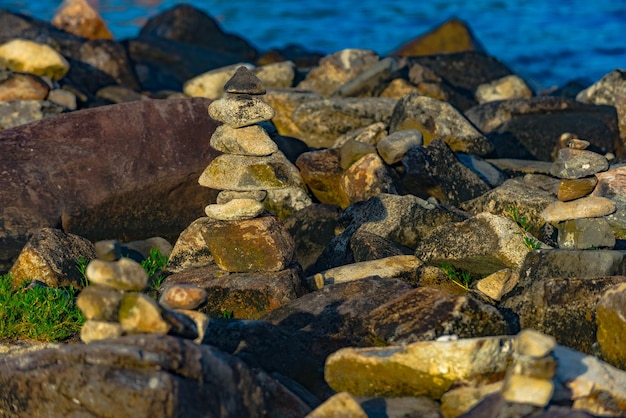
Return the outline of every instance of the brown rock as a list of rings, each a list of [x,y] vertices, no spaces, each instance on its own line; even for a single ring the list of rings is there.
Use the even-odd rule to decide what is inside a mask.
[[[0,71],[0,102],[5,102],[19,100],[43,100],[47,97],[50,87],[38,77],[31,74],[11,73],[13,72]]]
[[[596,307],[597,337],[603,360],[620,369],[626,370],[626,353],[624,353],[624,347],[626,343],[626,283],[622,283],[608,290],[602,295]]]
[[[431,55],[469,51],[481,51],[483,48],[475,37],[466,23],[458,19],[450,19],[427,33],[405,44],[390,54],[392,55],[407,56]]]
[[[420,287],[386,303],[373,310],[367,317],[368,327],[374,338],[391,345],[402,345],[420,341],[434,340],[444,335],[455,335],[461,338],[472,338],[496,335],[504,335],[508,333],[508,327],[502,316],[497,309],[469,296],[456,296],[442,290],[425,287]]]
[[[225,271],[234,272],[269,271],[277,271],[285,269],[295,259],[295,244],[291,236],[278,218],[269,215],[252,219],[239,221],[214,221],[207,229],[202,231],[206,243],[218,266]]]
[[[291,89],[282,89],[270,90],[262,99],[273,108],[276,114],[272,121],[279,134],[299,138],[305,136],[298,126],[292,121],[292,114],[299,105],[306,102],[320,100],[323,98],[319,93],[307,90],[293,88]]]
[[[113,35],[109,30],[101,17],[89,4],[86,0],[64,0],[52,21],[52,25],[67,32],[90,39],[113,39]]]
[[[168,286],[162,291],[159,299],[159,303],[164,306],[171,309],[185,309],[189,310],[197,308],[206,302],[208,295],[206,290],[196,285],[182,283],[184,284],[179,284]]]
[[[205,114],[209,100],[195,98],[174,100],[135,102],[72,112],[31,124],[0,132],[0,163],[8,173],[0,178],[0,202],[11,202],[0,209],[0,271],[6,271],[33,232],[40,228],[60,225],[64,231],[82,236],[92,241],[114,238],[125,241],[158,235],[171,240],[203,211],[204,206],[215,198],[216,192],[199,186],[196,179],[216,154],[209,146],[208,138],[217,125]]]
[[[303,179],[313,194],[321,203],[332,204],[339,206],[343,209],[350,205],[350,200],[343,190],[340,186],[344,171],[341,167],[340,158],[341,151],[337,148],[328,148],[328,149],[306,152],[300,155],[296,161],[296,165],[299,169]]]
[[[557,199],[564,202],[577,199],[586,196],[592,192],[598,182],[597,176],[592,176],[590,177],[575,179],[566,179],[562,180],[559,186],[557,197]]]
[[[351,204],[368,199],[382,193],[396,194],[397,192],[392,177],[385,164],[379,155],[375,153],[369,153],[359,159],[346,170],[341,179],[340,186],[343,192],[348,198]]]

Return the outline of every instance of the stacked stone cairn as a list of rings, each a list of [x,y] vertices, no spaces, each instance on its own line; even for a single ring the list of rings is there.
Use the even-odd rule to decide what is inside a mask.
[[[542,215],[546,221],[556,226],[558,230],[558,237],[557,241],[560,248],[569,249],[613,248],[615,244],[615,236],[608,222],[605,217],[616,211],[615,203],[609,199],[601,197],[590,196],[598,182],[596,173],[605,171],[610,167],[606,156],[587,150],[590,142],[565,134],[561,139],[565,147],[560,149],[551,168],[551,175],[562,179],[557,192],[557,201],[545,208]]]
[[[117,241],[109,241],[100,241],[95,244],[96,258],[89,263],[85,273],[91,285],[85,287],[78,296],[77,305],[87,319],[81,330],[80,338],[86,343],[130,334],[151,333],[176,335],[185,338],[194,339],[199,337],[195,321],[183,314],[163,307],[147,294],[143,293],[148,283],[148,276],[141,264],[131,259],[122,257],[121,246]]]
[[[209,105],[208,110],[210,117],[224,124],[217,128],[210,140],[210,146],[224,153],[215,158],[200,176],[199,185],[222,191],[217,195],[216,204],[207,205],[204,212],[211,219],[203,237],[219,269],[233,273],[260,271],[281,271],[295,260],[295,242],[278,217],[264,210],[263,202],[268,191],[291,186],[292,178],[299,178],[299,172],[279,150],[276,144],[258,123],[272,119],[275,115],[273,108],[257,97],[267,93],[259,78],[242,65],[224,86],[225,96]]]

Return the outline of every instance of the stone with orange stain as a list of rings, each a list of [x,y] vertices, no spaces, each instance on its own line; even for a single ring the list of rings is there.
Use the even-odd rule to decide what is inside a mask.
[[[382,193],[397,194],[392,178],[383,161],[379,155],[375,153],[371,153],[363,156],[348,168],[342,177],[340,185],[342,190],[349,199],[351,204],[368,199]]]
[[[91,6],[86,0],[64,0],[59,10],[52,20],[52,25],[67,32],[90,39],[113,39],[113,35],[107,27],[101,16]]]

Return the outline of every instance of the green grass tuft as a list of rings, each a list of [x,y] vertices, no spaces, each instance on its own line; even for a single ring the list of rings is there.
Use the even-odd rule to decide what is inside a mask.
[[[473,280],[470,272],[466,271],[459,271],[452,265],[445,262],[441,262],[441,268],[444,272],[452,281],[454,283],[465,290],[469,291],[472,284],[473,284]]]

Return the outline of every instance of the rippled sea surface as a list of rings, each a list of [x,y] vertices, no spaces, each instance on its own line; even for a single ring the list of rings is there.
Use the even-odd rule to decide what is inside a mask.
[[[523,1],[485,0],[464,1],[448,0],[432,0],[427,2],[386,0],[338,0],[332,1],[288,0],[192,0],[187,2],[215,17],[225,31],[241,35],[262,50],[294,43],[328,54],[345,48],[362,48],[371,49],[383,55],[450,18],[456,17],[466,21],[489,54],[497,58],[536,86],[545,88],[562,85],[571,80],[578,78],[592,83],[614,68],[626,68],[626,2],[610,0],[527,0]],[[155,0],[95,0],[90,2],[101,14],[114,34],[119,39],[135,36],[146,19],[179,3],[172,0],[159,1]],[[0,8],[23,13],[41,19],[50,20],[61,2],[46,0],[26,1],[0,0]]]

